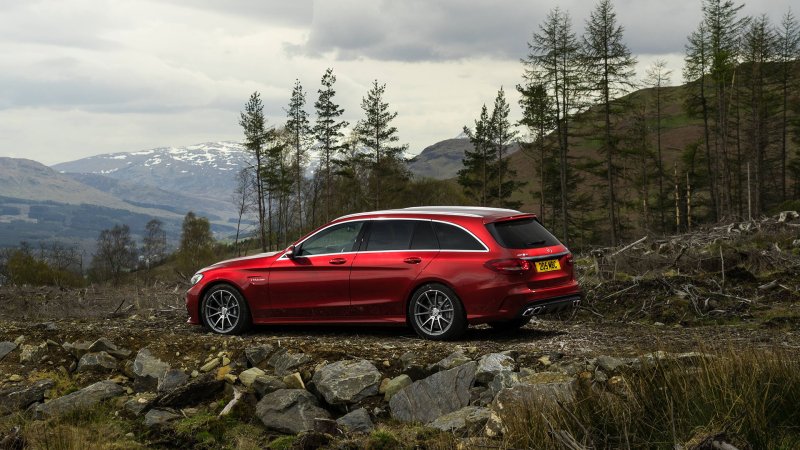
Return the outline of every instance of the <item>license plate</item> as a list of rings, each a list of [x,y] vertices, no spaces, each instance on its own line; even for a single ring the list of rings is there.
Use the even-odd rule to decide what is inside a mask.
[[[536,268],[537,272],[544,272],[560,270],[561,269],[560,264],[558,260],[548,260],[544,261],[540,261],[536,262]]]

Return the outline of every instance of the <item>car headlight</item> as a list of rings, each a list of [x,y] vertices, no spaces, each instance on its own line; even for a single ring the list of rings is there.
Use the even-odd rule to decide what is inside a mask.
[[[202,280],[203,276],[203,274],[199,273],[195,273],[197,274],[193,275],[190,281],[190,282],[193,287],[195,285]]]

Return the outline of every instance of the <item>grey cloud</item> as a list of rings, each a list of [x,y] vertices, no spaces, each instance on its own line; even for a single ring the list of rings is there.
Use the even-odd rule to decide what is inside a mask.
[[[211,11],[217,13],[235,15],[249,18],[271,24],[302,25],[307,26],[311,21],[313,5],[313,0],[162,0],[167,2],[185,7]]]

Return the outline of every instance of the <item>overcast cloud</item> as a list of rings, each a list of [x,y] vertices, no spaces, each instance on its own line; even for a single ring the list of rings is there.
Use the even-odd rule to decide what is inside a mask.
[[[187,145],[212,140],[242,140],[237,115],[252,91],[260,90],[271,125],[284,122],[284,111],[295,77],[309,90],[308,109],[311,113],[320,78],[326,67],[333,67],[338,79],[336,96],[346,110],[346,119],[354,123],[361,117],[360,102],[374,78],[387,85],[387,100],[399,114],[396,120],[402,142],[409,143],[411,152],[455,135],[478,114],[481,104],[491,102],[501,85],[516,103],[515,85],[520,82],[520,58],[526,56],[528,39],[550,9],[557,5],[571,13],[576,31],[580,32],[593,2],[577,0],[550,1],[480,0],[329,1],[199,0],[146,1],[142,0],[0,0],[0,149],[0,156],[26,157],[50,164],[105,152],[130,151],[165,145]],[[673,81],[679,82],[684,39],[700,19],[700,0],[615,0],[619,21],[625,28],[628,45],[639,58],[639,72],[657,58],[665,58],[674,72]],[[745,14],[766,14],[776,21],[789,8],[790,0],[760,0],[747,3]]]

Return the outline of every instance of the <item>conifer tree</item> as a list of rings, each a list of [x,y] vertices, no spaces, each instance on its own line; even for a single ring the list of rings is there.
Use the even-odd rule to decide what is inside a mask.
[[[662,60],[657,60],[648,68],[646,80],[647,85],[653,89],[655,94],[656,135],[657,174],[659,190],[658,205],[661,230],[666,229],[665,212],[664,174],[662,152],[662,105],[664,98],[664,87],[669,84],[671,71],[666,69],[666,61]]]
[[[494,157],[496,148],[491,139],[491,121],[486,104],[483,104],[479,118],[474,123],[475,127],[474,131],[465,126],[463,131],[468,137],[472,145],[472,149],[466,149],[464,158],[462,159],[463,167],[458,173],[458,181],[467,195],[481,206],[486,206],[490,205],[496,191],[492,189],[491,180],[495,179],[496,166]]]
[[[293,182],[296,208],[293,212],[292,216],[296,215],[296,222],[299,229],[303,230],[303,200],[304,168],[307,163],[308,153],[312,131],[308,117],[308,113],[305,111],[306,95],[299,80],[296,80],[292,92],[287,112],[287,121],[285,127],[286,132],[292,152],[292,159],[291,164],[294,178]]]
[[[255,181],[255,193],[257,206],[259,227],[259,237],[262,251],[266,253],[268,244],[267,239],[267,217],[265,205],[265,167],[264,147],[267,141],[266,122],[263,111],[263,104],[260,98],[260,94],[256,91],[250,97],[245,106],[245,111],[240,113],[240,125],[243,129],[245,136],[244,148],[253,156],[254,162],[253,170]]]
[[[515,142],[517,134],[509,120],[510,107],[506,100],[502,86],[497,94],[490,119],[490,133],[495,155],[497,200],[499,206],[515,208],[520,206],[520,203],[511,201],[510,196],[517,188],[524,184],[514,180],[516,171],[508,167],[508,159],[505,154],[508,146]]]
[[[781,122],[780,126],[781,164],[781,199],[786,201],[787,167],[787,138],[789,133],[788,120],[789,100],[790,94],[795,87],[792,83],[792,69],[800,58],[800,28],[796,19],[790,9],[784,15],[777,33],[777,59],[780,65],[780,85],[782,97]]]
[[[335,94],[333,87],[337,79],[329,67],[321,79],[322,89],[318,90],[319,97],[315,104],[317,119],[314,128],[315,137],[319,143],[321,153],[320,170],[324,179],[324,220],[329,221],[333,199],[333,191],[334,159],[342,148],[341,140],[344,136],[343,129],[347,127],[348,122],[339,120],[345,110],[333,102]]]
[[[527,127],[532,138],[532,142],[522,147],[523,152],[537,162],[536,167],[539,173],[539,200],[540,204],[539,219],[545,224],[547,219],[546,206],[548,199],[555,199],[557,192],[547,189],[552,163],[557,158],[552,158],[552,149],[548,146],[546,137],[554,125],[555,119],[552,103],[545,86],[540,83],[530,83],[525,86],[518,85],[517,88],[521,95],[519,102],[522,109],[522,118],[519,123]]]

